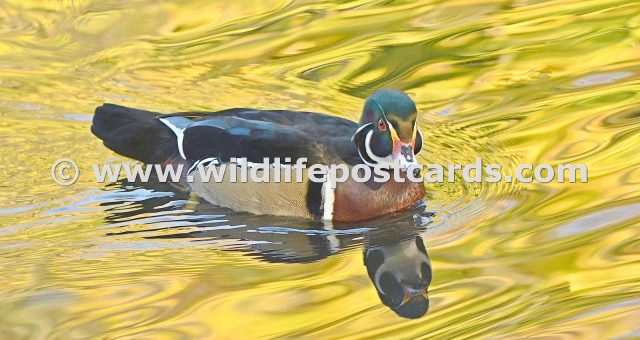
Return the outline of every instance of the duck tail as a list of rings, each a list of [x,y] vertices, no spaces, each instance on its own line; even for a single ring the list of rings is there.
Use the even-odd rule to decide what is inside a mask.
[[[175,134],[164,124],[158,119],[159,113],[130,108],[112,104],[105,104],[96,108],[91,128],[92,133],[103,141],[104,145],[118,154],[147,163],[163,163],[178,153]]]

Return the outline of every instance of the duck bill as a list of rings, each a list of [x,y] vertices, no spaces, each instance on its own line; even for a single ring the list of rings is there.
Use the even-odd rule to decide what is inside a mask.
[[[408,302],[413,296],[405,290],[404,293],[403,298],[400,304],[400,306],[401,306]]]
[[[415,139],[408,143],[402,141],[394,134],[392,134],[393,144],[392,157],[393,163],[401,169],[406,171],[409,166],[417,164],[414,152]]]
[[[402,301],[401,302],[399,306],[399,307],[405,304],[412,298],[420,295],[424,297],[428,300],[429,299],[428,290],[426,290],[426,289],[418,294],[413,294],[409,291],[407,289],[403,289],[404,292]]]

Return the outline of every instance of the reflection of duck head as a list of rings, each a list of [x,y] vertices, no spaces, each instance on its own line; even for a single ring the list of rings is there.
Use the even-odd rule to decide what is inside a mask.
[[[371,238],[364,252],[364,261],[368,274],[376,289],[382,302],[402,317],[411,318],[418,318],[424,315],[429,309],[428,289],[432,279],[432,268],[422,238],[416,235],[408,238],[397,237],[387,238]]]

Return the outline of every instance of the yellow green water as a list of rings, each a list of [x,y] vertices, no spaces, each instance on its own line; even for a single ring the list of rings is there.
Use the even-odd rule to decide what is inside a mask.
[[[209,1],[3,1],[0,8],[0,338],[262,338],[306,336],[316,338],[372,337],[489,338],[555,337],[640,339],[640,3],[632,1],[353,1],[349,2]],[[134,184],[100,185],[88,175],[93,163],[124,159],[105,148],[89,131],[93,109],[104,101],[165,112],[240,107],[304,109],[357,118],[364,97],[381,86],[403,89],[417,102],[425,143],[421,162],[472,162],[476,156],[509,166],[519,163],[583,163],[589,167],[588,184],[429,184],[427,209],[437,212],[430,224],[410,216],[371,223],[380,229],[408,228],[421,234],[433,266],[429,313],[416,320],[400,318],[381,302],[363,264],[363,249],[372,246],[368,232],[322,233],[324,226],[297,220],[251,216],[214,207],[168,187]],[[60,157],[75,158],[84,174],[73,187],[60,187],[50,179],[50,165]]]

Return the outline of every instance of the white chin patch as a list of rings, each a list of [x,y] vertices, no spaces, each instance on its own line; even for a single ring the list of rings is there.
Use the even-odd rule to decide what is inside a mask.
[[[402,157],[399,158],[394,161],[393,166],[399,167],[401,169],[406,169],[410,166],[417,164],[417,163],[415,160],[415,155],[414,157],[414,161],[409,162],[409,161],[406,160],[406,158]]]

